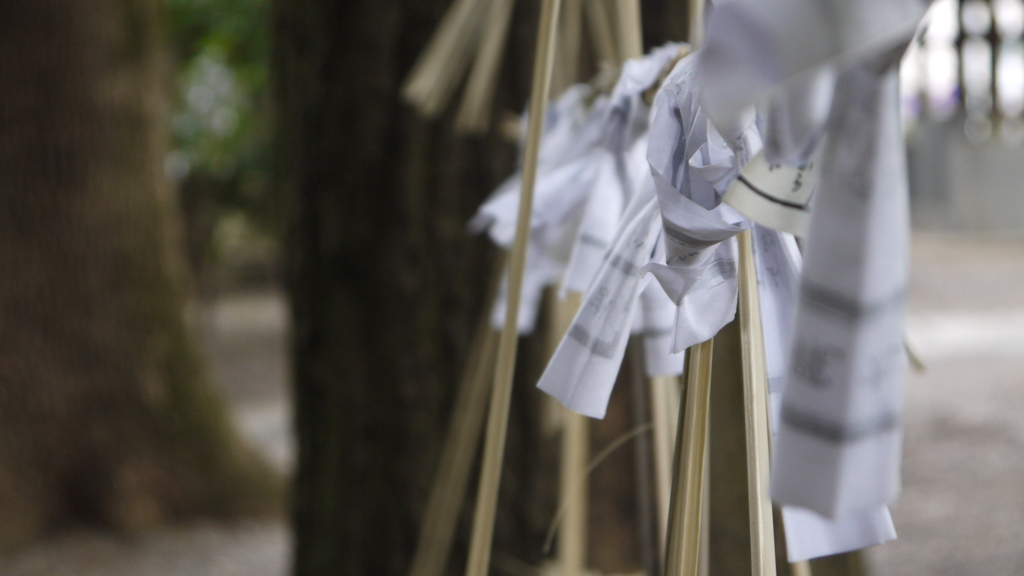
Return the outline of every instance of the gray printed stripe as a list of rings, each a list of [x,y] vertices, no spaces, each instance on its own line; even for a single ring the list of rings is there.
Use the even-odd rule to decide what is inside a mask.
[[[816,437],[820,439],[836,443],[850,443],[869,437],[888,433],[898,428],[900,421],[899,416],[894,413],[886,413],[871,419],[851,424],[833,422],[812,414],[800,411],[787,406],[782,406],[781,419],[784,425],[799,432]]]
[[[592,246],[603,249],[608,247],[608,243],[604,239],[588,234],[580,234],[579,242],[584,245]]]
[[[698,279],[691,288],[691,292],[695,292],[712,288],[726,281],[735,277],[737,272],[736,264],[733,260],[718,259],[709,264],[708,268]]]
[[[614,357],[615,342],[611,341],[605,341],[598,339],[594,339],[588,331],[578,324],[573,324],[568,331],[568,336],[576,341],[596,355],[603,358],[610,359]]]
[[[696,238],[692,236],[684,230],[674,225],[667,220],[663,220],[663,228],[667,237],[680,244],[699,249],[711,247],[721,242],[717,240],[705,240]]]
[[[614,255],[610,262],[610,266],[621,272],[627,276],[634,276],[639,274],[641,267],[636,265],[619,255]]]
[[[901,288],[893,295],[886,299],[870,303],[863,303],[831,289],[805,281],[801,283],[800,300],[806,304],[843,317],[847,320],[852,322],[868,316],[877,315],[903,306],[906,296],[906,288]]]
[[[646,337],[656,338],[668,336],[673,335],[675,331],[674,327],[668,327],[664,328],[650,328],[643,331],[642,335]]]

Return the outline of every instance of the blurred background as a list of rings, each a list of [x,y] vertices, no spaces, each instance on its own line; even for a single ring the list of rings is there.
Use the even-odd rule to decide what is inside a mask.
[[[398,89],[450,3],[444,0],[6,0],[0,4],[0,575],[265,576],[338,574],[405,575],[496,252],[465,225],[481,201],[515,167],[516,147],[503,130],[526,103],[538,1],[516,3],[488,133],[466,136],[453,130],[454,109],[426,121],[401,102]],[[1024,247],[1024,0],[935,0],[929,22],[906,52],[901,75],[915,232],[908,340],[927,367],[907,381],[904,493],[893,511],[900,539],[843,563],[818,566],[815,574],[940,575],[1024,575]],[[535,383],[547,345],[541,335],[522,341],[492,573],[537,575],[557,498],[558,445],[547,429]],[[598,574],[643,573],[632,449],[619,451],[591,479],[590,564]],[[686,37],[686,5],[680,0],[642,1],[645,47]],[[591,431],[594,453],[629,429],[629,398],[618,390],[609,416]],[[448,573],[461,574],[471,510],[464,510]]]

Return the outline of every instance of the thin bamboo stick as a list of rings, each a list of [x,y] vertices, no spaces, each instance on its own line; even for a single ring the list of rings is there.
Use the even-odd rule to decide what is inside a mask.
[[[746,230],[739,235],[739,310],[743,363],[744,403],[746,441],[752,572],[753,576],[776,576],[774,532],[772,506],[769,490],[771,441],[768,417],[768,392],[763,335],[761,324],[756,273],[750,230]]]
[[[678,409],[681,399],[678,376],[655,376],[649,380],[651,419],[653,428],[655,493],[658,513],[657,521],[659,541],[662,555],[664,556],[667,531],[672,482],[672,468],[678,424]]]
[[[559,563],[561,576],[583,576],[587,558],[587,537],[588,485],[586,472],[589,458],[589,423],[586,417],[559,406],[562,413],[562,448],[560,472],[560,501],[565,513],[559,531]],[[568,330],[580,306],[581,295],[573,293],[562,299],[557,298],[556,292],[551,290],[551,337],[549,341],[549,356],[553,355],[562,337]]]
[[[687,40],[693,50],[697,50],[703,43],[704,30],[705,0],[689,0],[689,27]]]
[[[455,120],[456,130],[466,133],[477,134],[486,132],[490,124],[491,106],[507,41],[514,0],[490,0],[483,37],[473,65],[460,107]]]
[[[621,61],[613,28],[607,8],[604,0],[585,0],[585,13],[592,45],[600,64],[610,66],[617,66]]]
[[[446,107],[459,82],[470,65],[473,49],[481,33],[481,27],[486,11],[486,0],[456,0],[445,14],[434,34],[421,54],[401,89],[401,96],[427,118],[436,116]]]
[[[588,490],[586,473],[589,457],[589,424],[586,417],[567,410],[564,416],[560,492],[566,511],[559,534],[559,562],[562,576],[584,576],[587,557],[587,542]]]
[[[560,30],[558,38],[559,42],[552,87],[552,93],[557,94],[561,93],[574,83],[580,80],[580,54],[583,8],[583,0],[563,0]]]
[[[676,444],[675,467],[676,471],[673,485],[669,521],[665,576],[694,576],[699,570],[704,493],[705,467],[707,462],[709,397],[712,366],[713,340],[689,348],[686,391],[685,400],[682,404],[681,424]]]
[[[438,466],[438,472],[428,500],[417,546],[408,576],[439,576],[444,572],[473,464],[482,436],[482,427],[490,390],[499,333],[490,327],[488,320],[489,315],[485,313],[471,352],[471,360],[458,392],[452,416],[452,422]]]
[[[614,0],[614,4],[617,18],[619,47],[619,53],[623,60],[639,58],[643,55],[642,27],[639,0]]]
[[[709,448],[706,454],[704,490],[702,503],[701,536],[699,557],[697,573],[698,576],[709,576],[710,570],[710,551],[711,503],[710,489],[711,483],[710,476],[710,440],[709,443]]]
[[[466,576],[486,576],[489,567],[499,484],[505,445],[518,340],[517,325],[533,200],[533,195],[542,131],[553,68],[554,42],[560,4],[560,0],[542,0],[537,46],[534,62],[528,129],[525,145],[522,184],[515,239],[510,258],[505,323],[500,337],[493,392],[489,411],[483,461],[466,572]]]
[[[797,562],[791,564],[791,568],[792,576],[812,576],[812,572],[809,561],[805,560]]]

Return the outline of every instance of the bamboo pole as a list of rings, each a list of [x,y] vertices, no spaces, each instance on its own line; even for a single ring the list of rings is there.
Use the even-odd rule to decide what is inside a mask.
[[[587,541],[588,491],[586,473],[589,457],[589,423],[585,416],[566,410],[563,427],[560,495],[566,511],[559,533],[559,562],[561,569],[560,576],[583,576],[586,567],[587,553]]]
[[[482,0],[456,0],[445,14],[436,30],[401,87],[401,96],[426,117],[433,117],[443,111],[471,62],[472,52],[481,32],[481,23],[486,12],[486,2]]]
[[[809,561],[805,560],[797,562],[791,564],[791,568],[792,576],[812,576],[812,573]]]
[[[710,456],[711,444],[709,439],[705,463],[705,476],[702,499],[701,538],[697,574],[699,576],[709,576],[710,570],[711,547],[710,542],[711,520],[711,500],[710,489],[711,485],[710,460]]]
[[[687,40],[694,50],[698,49],[703,43],[704,31],[705,0],[689,0],[689,27]]]
[[[560,0],[542,0],[537,45],[534,63],[527,136],[525,144],[521,191],[515,239],[510,258],[505,323],[500,337],[494,384],[489,411],[483,461],[466,572],[466,576],[486,576],[489,567],[498,492],[507,431],[518,338],[517,328],[519,307],[528,241],[539,152],[553,65],[554,41],[557,25]]]
[[[658,513],[657,521],[659,541],[662,555],[664,555],[667,531],[672,482],[672,468],[678,424],[678,409],[681,399],[678,376],[656,376],[649,379],[651,419],[653,429],[655,494]]]
[[[486,132],[490,124],[491,106],[506,45],[515,0],[490,0],[484,32],[455,121],[456,130],[466,133],[477,134]]]
[[[467,486],[481,438],[497,350],[498,334],[490,325],[490,313],[496,302],[505,259],[498,258],[485,301],[487,305],[481,314],[475,333],[466,368],[458,389],[451,419],[451,423],[439,461],[437,472],[425,509],[416,549],[407,576],[441,576],[448,560]]]
[[[552,93],[559,94],[563,92],[574,83],[580,81],[580,57],[582,33],[583,0],[563,0],[558,49],[552,87]]]
[[[589,457],[589,423],[586,417],[559,406],[561,412],[562,428],[560,475],[560,500],[564,513],[559,530],[559,556],[560,576],[583,576],[587,558],[587,531],[588,497],[587,472]],[[580,306],[581,294],[571,293],[564,299],[558,299],[553,289],[550,302],[551,318],[551,337],[549,343],[549,357],[553,355],[562,337],[568,330]]]
[[[480,443],[483,422],[486,409],[499,334],[487,324],[486,313],[484,329],[478,333],[469,370],[460,387],[453,410],[452,423],[438,467],[438,472],[428,500],[416,550],[408,576],[440,576],[443,572],[449,556],[459,514],[478,447]]]
[[[675,471],[670,509],[665,576],[695,576],[699,568],[704,494],[705,468],[707,462],[709,397],[712,366],[713,340],[689,348],[685,402],[681,402],[682,412],[680,418],[679,435],[676,442]]]
[[[618,65],[621,61],[615,36],[609,13],[604,0],[585,0],[585,13],[592,45],[601,65],[612,66]]]
[[[642,25],[639,0],[613,0],[616,14],[616,22],[618,26],[619,53],[623,61],[643,57]]]
[[[768,392],[763,335],[761,324],[756,273],[750,230],[746,230],[739,235],[739,310],[743,363],[744,400],[752,575],[757,576],[776,576],[774,532],[771,498],[769,492],[770,464],[770,431],[768,419]]]

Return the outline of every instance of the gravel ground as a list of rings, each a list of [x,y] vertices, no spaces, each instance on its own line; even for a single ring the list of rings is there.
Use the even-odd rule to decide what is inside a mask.
[[[1024,239],[985,240],[919,235],[915,238],[909,339],[927,363],[927,372],[909,376],[907,387],[902,497],[893,509],[899,540],[870,551],[877,576],[1015,576],[1024,575],[1024,310]]]
[[[68,535],[26,551],[7,561],[0,562],[0,574],[7,576],[285,576],[289,560],[289,538],[286,526],[279,522],[230,526],[199,524],[159,530],[135,539],[127,540],[105,534],[83,533]]]
[[[232,524],[200,523],[159,529],[131,539],[100,532],[81,532],[66,534],[0,561],[0,576],[286,576],[290,560],[290,534],[285,522],[278,520]],[[294,460],[294,447],[292,443],[286,353],[287,312],[283,294],[271,292],[228,296],[197,307],[203,349],[214,380],[227,400],[242,435],[273,464],[283,472],[290,470]]]
[[[927,373],[910,375],[907,387],[904,493],[893,511],[900,539],[869,551],[876,576],[1024,576],[1024,406],[1024,239],[983,240],[933,235],[917,235],[914,247],[914,269],[908,339],[927,364]],[[200,524],[163,529],[131,540],[95,533],[70,534],[0,561],[0,576],[286,576],[290,551],[289,534],[283,521],[232,525]],[[242,434],[284,471],[291,468],[294,450],[290,436],[285,351],[286,309],[279,293],[227,297],[200,308],[209,365],[229,401]]]

